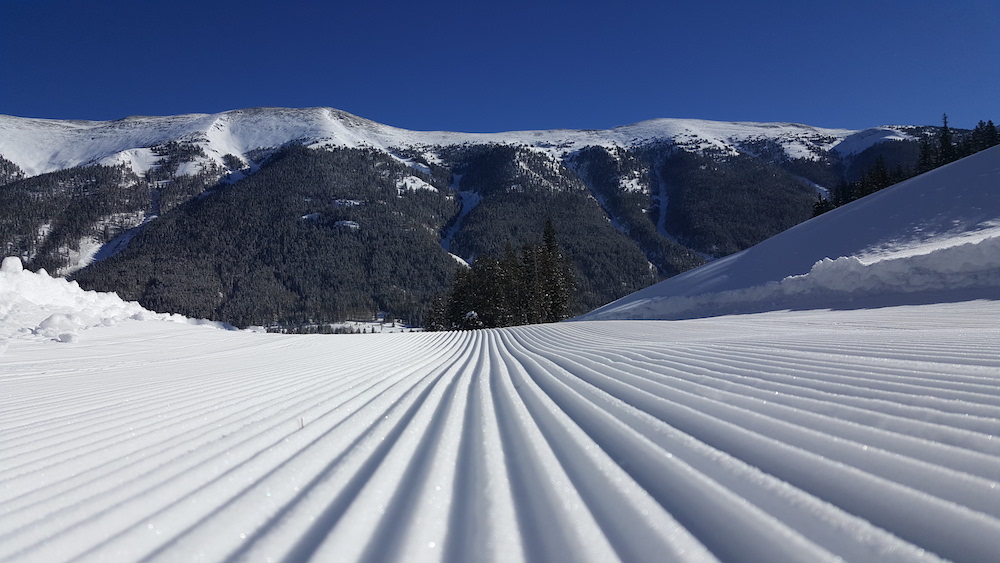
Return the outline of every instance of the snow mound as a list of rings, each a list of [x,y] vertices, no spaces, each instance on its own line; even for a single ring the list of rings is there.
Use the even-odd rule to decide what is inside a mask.
[[[17,338],[58,341],[68,343],[78,342],[80,330],[104,326],[113,326],[124,320],[162,320],[182,323],[208,325],[218,328],[234,328],[224,323],[186,318],[180,315],[158,313],[145,309],[135,302],[126,302],[114,293],[104,293],[84,290],[74,281],[50,277],[44,269],[35,272],[25,271],[18,257],[6,257],[0,266],[0,353],[8,339]]]
[[[927,294],[930,300],[945,301],[979,298],[1000,299],[1000,147],[995,147],[884,190],[796,226],[753,247],[645,289],[584,315],[579,319],[674,319],[797,308],[875,307],[915,301],[918,294]]]
[[[868,264],[855,256],[823,259],[815,263],[808,273],[752,287],[692,296],[656,296],[635,300],[602,313],[596,318],[619,319],[690,318],[785,309],[806,309],[822,307],[883,306],[907,302],[906,296],[929,293],[931,301],[951,299],[1000,298],[1000,237],[993,237],[979,243],[970,243],[932,251],[926,254],[883,260]]]

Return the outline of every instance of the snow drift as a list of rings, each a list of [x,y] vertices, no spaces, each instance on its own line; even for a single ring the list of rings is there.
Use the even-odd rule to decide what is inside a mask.
[[[981,297],[1000,298],[1000,147],[995,147],[873,194],[799,225],[746,250],[654,285],[580,317],[584,319],[672,319],[795,308],[812,308],[891,304],[923,299],[927,301]]]
[[[80,331],[90,328],[114,325],[126,319],[141,320],[163,320],[192,324],[200,324],[223,328],[234,328],[225,323],[191,319],[179,315],[158,313],[145,309],[135,302],[126,302],[113,293],[103,293],[82,290],[76,282],[50,277],[44,269],[36,273],[24,270],[18,257],[6,257],[0,266],[0,354],[10,338],[50,339],[65,342],[78,342]]]

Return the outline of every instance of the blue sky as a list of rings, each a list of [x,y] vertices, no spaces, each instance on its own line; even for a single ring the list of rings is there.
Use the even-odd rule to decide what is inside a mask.
[[[509,0],[504,2],[363,0],[344,1],[194,1],[0,0],[0,115],[105,120],[128,116],[215,112],[252,106],[331,106],[390,125],[419,130],[488,131],[563,128],[607,128],[662,116],[742,121],[788,121],[828,127],[860,128],[884,124],[938,124],[944,111],[956,127],[972,127],[980,118],[1000,122],[1000,3],[995,0],[698,1]]]

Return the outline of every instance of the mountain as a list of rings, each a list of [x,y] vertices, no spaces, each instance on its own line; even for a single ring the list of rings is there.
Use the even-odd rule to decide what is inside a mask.
[[[558,130],[480,134],[400,130],[329,108],[290,109],[259,108],[204,115],[129,118],[108,122],[42,120],[0,116],[0,236],[4,254],[22,257],[28,267],[75,277],[85,288],[116,292],[149,307],[239,324],[312,323],[367,316],[382,310],[419,324],[432,296],[447,289],[458,258],[466,261],[538,240],[546,219],[551,219],[580,282],[576,312],[584,312],[713,259],[737,252],[810,218],[817,196],[856,173],[857,165],[883,153],[908,166],[914,166],[926,128],[895,126],[856,131],[780,123],[730,123],[662,118],[607,130]]]
[[[97,560],[304,561],[837,561],[892,562],[992,561],[1000,550],[1000,329],[999,146],[825,214],[743,252],[666,281],[607,309],[645,313],[650,320],[598,320],[446,333],[295,336],[215,329],[208,323],[147,311],[114,295],[84,291],[72,282],[25,270],[15,256],[0,263],[0,506],[0,560],[12,562]],[[702,299],[688,314],[719,314],[721,306],[766,312],[671,321],[680,298]],[[812,299],[811,310],[771,310],[784,294]]]

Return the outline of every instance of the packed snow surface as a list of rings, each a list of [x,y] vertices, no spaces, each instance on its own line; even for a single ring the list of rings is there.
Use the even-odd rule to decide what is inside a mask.
[[[904,189],[924,206],[884,209],[861,201],[801,226],[798,246],[787,238],[695,271],[680,287],[717,305],[721,292],[779,300],[785,290],[800,296],[820,287],[860,295],[853,308],[787,310],[680,320],[601,320],[464,332],[296,336],[217,330],[165,315],[22,268],[16,257],[0,265],[0,560],[20,562],[87,561],[940,561],[994,561],[1000,544],[1000,299],[968,299],[993,285],[995,202],[966,184],[996,187],[996,149],[951,165],[932,177],[951,197],[939,197],[917,180]],[[848,251],[817,265],[815,244]],[[921,304],[893,305],[908,287],[925,297]],[[889,190],[872,201],[907,199]]]
[[[327,336],[288,336],[211,330],[173,323],[128,321],[89,332],[75,344],[13,337],[0,365],[0,560],[398,561],[834,561],[991,560],[1000,547],[1000,305],[992,301],[833,312],[784,312],[683,321],[605,321],[470,332]]]

